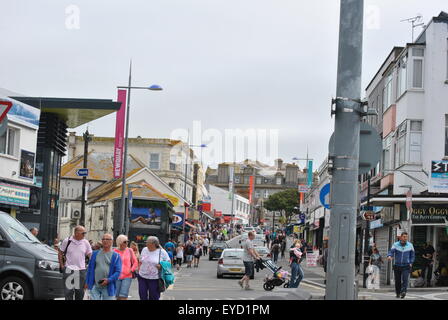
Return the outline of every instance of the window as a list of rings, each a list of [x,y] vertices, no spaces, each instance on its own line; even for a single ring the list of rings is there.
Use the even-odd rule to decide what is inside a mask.
[[[405,164],[406,156],[406,127],[407,121],[404,121],[399,127],[397,133],[398,137],[397,142],[397,155],[396,155],[398,163],[397,162],[397,167],[401,166],[401,165]]]
[[[445,156],[448,156],[448,114],[446,114],[445,117]]]
[[[18,156],[19,134],[19,130],[11,128],[8,128],[5,133],[1,136],[0,137],[0,153],[9,155],[14,156]]]
[[[282,183],[282,177],[277,177],[276,179],[276,183],[277,185],[281,185]]]
[[[256,180],[256,184],[262,184],[262,178],[261,177],[257,177]]]
[[[446,77],[448,82],[448,38],[447,40],[447,48],[446,55],[447,67],[446,72],[447,70],[447,76]]]
[[[265,190],[264,193],[264,197],[265,199],[269,198],[269,190]]]
[[[156,153],[151,153],[150,156],[150,169],[159,170],[160,168],[160,154]]]
[[[407,57],[405,56],[401,58],[399,63],[398,64],[398,72],[397,91],[397,99],[406,91],[407,87]]]
[[[385,79],[385,86],[383,92],[383,111],[387,110],[392,104],[393,103],[392,99],[392,95],[393,91],[392,92],[393,77],[391,72]]]
[[[249,179],[250,177],[249,176],[245,176],[244,179],[244,184],[249,184]]]
[[[412,163],[416,163],[420,164],[421,163],[421,159],[422,137],[422,121],[410,121],[410,125],[409,146],[409,162]]]
[[[235,183],[238,183],[239,185],[240,181],[240,176],[235,176]]]
[[[255,190],[255,198],[260,198],[260,191],[259,190]]]
[[[412,58],[413,60],[412,69],[413,74],[412,75],[412,86],[413,88],[422,89],[423,87],[423,69],[424,49],[422,48],[413,48],[412,51]]]
[[[176,164],[177,160],[176,155],[171,155],[170,158],[170,162],[169,167],[171,171],[176,171]]]
[[[175,183],[169,183],[169,187],[173,189],[174,191],[175,187]]]

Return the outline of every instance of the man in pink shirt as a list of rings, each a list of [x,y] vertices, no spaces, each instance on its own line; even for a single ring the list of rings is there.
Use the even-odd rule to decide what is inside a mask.
[[[60,246],[58,252],[60,266],[60,270],[63,274],[63,278],[65,291],[65,300],[83,300],[84,296],[84,287],[86,276],[86,257],[90,258],[92,253],[92,249],[89,243],[85,238],[86,232],[84,226],[77,226],[74,230],[74,235],[64,240]]]

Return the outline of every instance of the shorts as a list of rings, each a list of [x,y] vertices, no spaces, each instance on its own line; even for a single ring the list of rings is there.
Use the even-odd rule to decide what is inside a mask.
[[[243,261],[245,268],[245,275],[251,277],[254,275],[254,262],[247,261]]]
[[[182,263],[183,258],[177,258],[177,263],[179,266],[183,264]]]
[[[124,278],[126,279],[117,280],[116,285],[116,297],[127,298],[128,298],[129,294],[130,287],[132,282],[132,278]]]
[[[193,255],[187,255],[186,258],[187,262],[191,262],[193,259]]]

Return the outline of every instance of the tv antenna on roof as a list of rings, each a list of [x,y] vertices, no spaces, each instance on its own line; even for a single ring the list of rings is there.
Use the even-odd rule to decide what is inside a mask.
[[[408,22],[412,23],[412,42],[414,42],[414,30],[416,27],[420,27],[420,26],[424,28],[426,27],[424,23],[418,23],[418,22],[422,21],[423,17],[423,15],[421,14],[417,14],[417,16],[407,19],[402,20],[399,22]],[[416,24],[417,22],[418,24]]]

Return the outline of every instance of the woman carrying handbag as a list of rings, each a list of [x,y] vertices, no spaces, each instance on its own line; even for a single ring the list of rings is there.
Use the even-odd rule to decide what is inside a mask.
[[[164,291],[164,282],[161,278],[161,262],[166,261],[170,262],[170,258],[168,254],[160,245],[158,237],[150,236],[147,241],[147,246],[141,251],[141,259],[138,277],[140,300],[160,300],[160,293]]]
[[[377,248],[375,247],[374,246],[372,255],[370,257],[369,261],[369,265],[366,270],[366,271],[369,275],[367,279],[367,289],[371,289],[378,290],[380,289],[380,271],[382,263],[383,263],[382,258]]]

